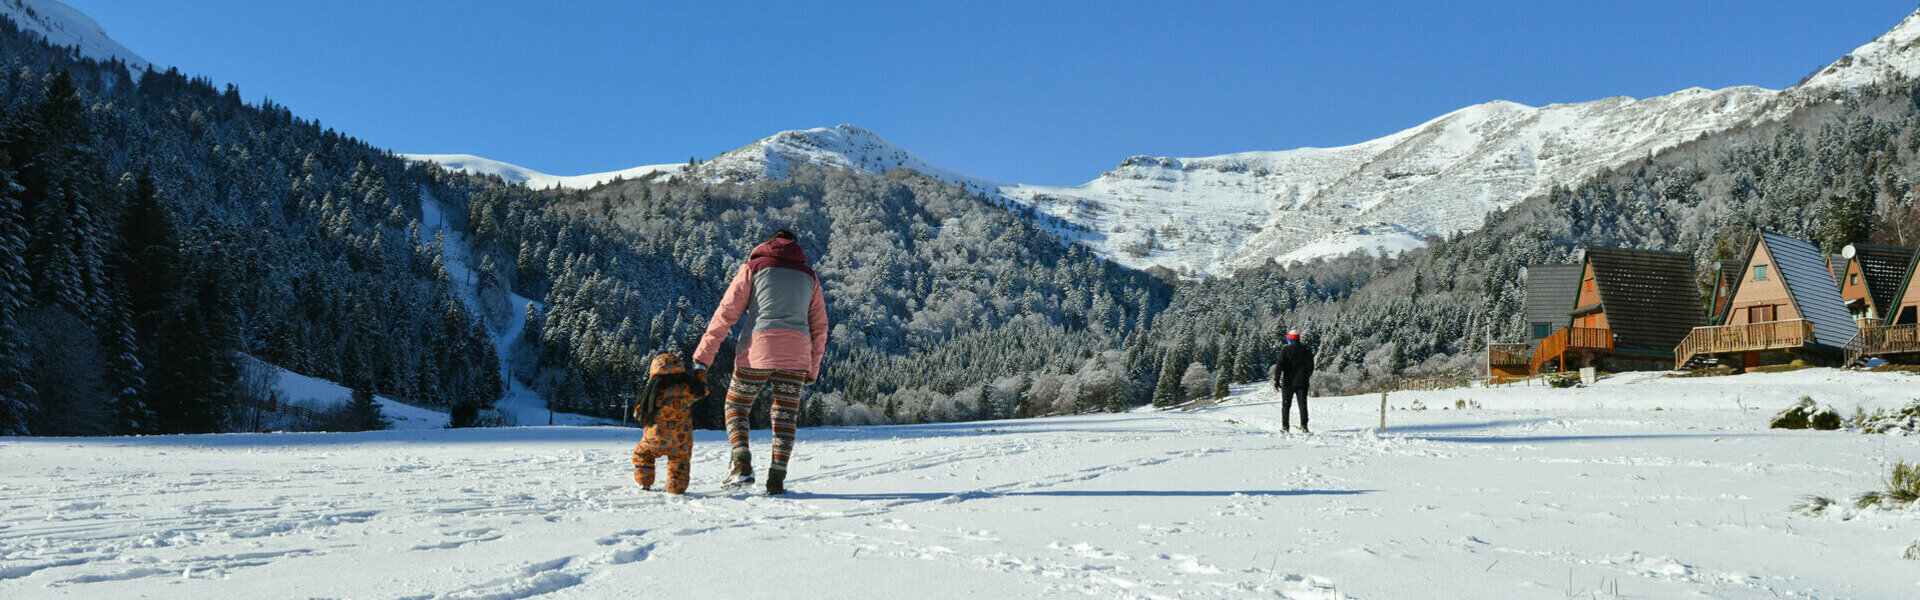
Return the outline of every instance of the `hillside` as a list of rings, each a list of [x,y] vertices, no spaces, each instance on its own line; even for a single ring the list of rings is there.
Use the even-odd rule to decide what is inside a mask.
[[[1378,396],[1315,398],[1315,435],[1280,435],[1277,400],[1267,392],[1242,389],[1221,408],[937,425],[803,429],[786,497],[719,493],[727,442],[720,432],[696,433],[692,492],[685,498],[638,490],[626,458],[637,432],[614,428],[546,428],[44,440],[0,438],[0,480],[14,509],[0,517],[0,537],[8,546],[0,593],[8,598],[217,597],[602,598],[642,590],[674,598],[826,597],[1417,598],[1899,598],[1915,585],[1900,554],[1916,540],[1920,512],[1837,507],[1815,517],[1788,510],[1809,493],[1846,501],[1880,485],[1892,461],[1920,455],[1920,437],[1765,429],[1766,418],[1804,393],[1840,409],[1889,407],[1914,384],[1910,375],[1816,370],[1696,380],[1621,375],[1577,391],[1518,388],[1393,394],[1386,435],[1376,435]]]
[[[125,64],[134,76],[148,69],[152,64],[107,35],[101,26],[83,13],[57,0],[0,0],[0,15],[12,19],[21,29],[35,33],[48,43],[56,46],[77,48],[81,56],[101,61],[117,60]]]

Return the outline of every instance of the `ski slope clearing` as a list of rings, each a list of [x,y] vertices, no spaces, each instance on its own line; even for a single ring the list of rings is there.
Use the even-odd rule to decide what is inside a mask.
[[[1920,437],[1764,429],[1767,416],[1804,394],[1839,408],[1897,406],[1915,393],[1913,376],[1818,370],[1689,380],[1630,374],[1572,391],[1522,387],[1393,394],[1387,434],[1375,433],[1379,396],[1314,399],[1316,435],[1280,434],[1276,398],[1252,385],[1219,407],[979,423],[801,430],[788,497],[720,494],[725,435],[709,430],[696,436],[694,493],[682,498],[642,491],[630,481],[627,457],[639,431],[608,427],[553,427],[328,434],[268,434],[0,441],[0,597],[11,598],[577,598],[954,597],[1287,598],[1908,598],[1920,592],[1902,551],[1920,535],[1920,510],[1838,510],[1810,518],[1787,510],[1805,493],[1846,499],[1877,486],[1894,459],[1920,460]],[[767,432],[757,431],[754,445],[765,461]]]

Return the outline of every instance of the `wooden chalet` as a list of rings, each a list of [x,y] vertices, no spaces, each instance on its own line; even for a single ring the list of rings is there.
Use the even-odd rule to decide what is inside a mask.
[[[1764,231],[1753,243],[1730,298],[1716,320],[1720,325],[1693,328],[1673,350],[1676,368],[1685,368],[1713,359],[1734,360],[1744,367],[1760,364],[1771,358],[1821,356],[1840,358],[1843,349],[1859,330],[1841,298],[1825,256],[1811,242]]]
[[[1580,278],[1573,301],[1568,305],[1567,326],[1542,339],[1529,364],[1534,372],[1592,365],[1608,371],[1664,369],[1671,364],[1673,347],[1703,322],[1691,258],[1685,254],[1661,251],[1616,249],[1588,249],[1580,264]]]
[[[1873,322],[1884,321],[1889,307],[1893,305],[1915,253],[1915,248],[1862,244],[1852,244],[1841,252],[1846,262],[1841,267],[1838,281],[1842,299],[1855,320],[1863,325]]]
[[[1899,355],[1920,355],[1920,290],[1914,283],[1916,268],[1920,268],[1920,253],[1909,251],[1896,288],[1883,303],[1876,304],[1870,319],[1862,322],[1857,336],[1847,343],[1842,363],[1848,367],[1866,358],[1875,356],[1888,357]],[[1858,250],[1856,254],[1864,254],[1866,250]]]
[[[1568,323],[1566,308],[1574,302],[1579,283],[1580,265],[1571,263],[1561,264],[1546,263],[1527,265],[1524,271],[1526,286],[1526,311],[1529,327],[1528,339],[1524,342],[1489,344],[1487,361],[1489,377],[1497,381],[1523,378],[1535,372],[1530,361],[1534,346],[1541,340],[1566,327]]]

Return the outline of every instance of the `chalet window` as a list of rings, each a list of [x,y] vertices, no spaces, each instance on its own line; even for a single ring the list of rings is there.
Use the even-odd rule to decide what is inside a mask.
[[[1762,281],[1767,279],[1767,269],[1768,265],[1755,265],[1753,268],[1753,281]]]
[[[1765,305],[1763,306],[1754,306],[1749,308],[1749,323],[1759,323],[1775,321],[1775,306],[1771,305]]]
[[[1542,339],[1551,334],[1551,325],[1546,323],[1536,323],[1532,325],[1532,337],[1535,339]]]
[[[1859,273],[1855,273],[1849,275],[1849,286],[1857,286],[1860,284],[1859,279]]]
[[[1896,320],[1896,325],[1901,325],[1914,324],[1916,321],[1916,307],[1912,306],[1906,306],[1901,309]]]

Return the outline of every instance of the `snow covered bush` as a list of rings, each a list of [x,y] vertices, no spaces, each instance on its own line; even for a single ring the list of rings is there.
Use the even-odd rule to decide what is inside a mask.
[[[1212,390],[1214,377],[1206,365],[1194,361],[1186,370],[1181,380],[1181,387],[1187,399],[1207,398]]]
[[[882,420],[876,417],[870,408],[862,404],[855,403],[846,405],[840,412],[840,423],[844,425],[857,426],[881,424]]]
[[[1916,539],[1905,551],[1903,554],[1903,558],[1910,560],[1920,560],[1920,539]]]
[[[1800,429],[1835,430],[1841,428],[1841,419],[1838,413],[1830,407],[1819,407],[1811,397],[1802,397],[1797,403],[1781,411],[1771,421],[1768,427],[1779,429]]]
[[[1897,410],[1889,412],[1884,409],[1877,409],[1872,413],[1867,413],[1863,410],[1857,410],[1851,426],[1862,433],[1875,434],[1891,433],[1896,434],[1907,434],[1920,433],[1920,400],[1914,400]]]
[[[1561,373],[1547,378],[1547,384],[1554,388],[1570,388],[1576,386],[1580,381],[1578,373]]]

